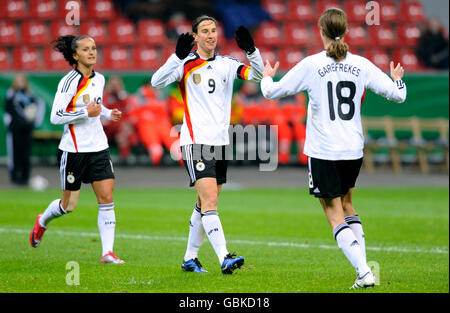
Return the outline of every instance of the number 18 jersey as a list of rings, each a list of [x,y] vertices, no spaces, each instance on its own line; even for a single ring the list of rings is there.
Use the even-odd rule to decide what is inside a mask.
[[[406,87],[402,79],[394,82],[368,59],[348,52],[346,58],[339,62],[335,62],[333,58],[326,56],[326,50],[317,54],[306,57],[295,66],[278,82],[273,82],[272,77],[265,77],[261,82],[261,89],[264,96],[270,100],[274,100],[303,91],[307,91],[309,98],[307,113],[306,139],[303,153],[311,157],[328,160],[351,160],[363,157],[364,138],[361,122],[361,107],[365,94],[365,89],[369,88],[374,92],[396,102],[404,102],[406,98]]]

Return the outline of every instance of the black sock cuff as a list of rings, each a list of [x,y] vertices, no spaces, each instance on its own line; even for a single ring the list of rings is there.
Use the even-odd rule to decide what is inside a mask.
[[[217,215],[218,217],[218,213],[217,210],[210,210],[208,211],[207,211],[203,213],[201,213],[201,217],[207,216],[210,215]]]
[[[357,223],[361,224],[361,221],[358,215],[353,215],[355,216],[349,216],[345,217],[345,222],[350,225],[351,224]]]

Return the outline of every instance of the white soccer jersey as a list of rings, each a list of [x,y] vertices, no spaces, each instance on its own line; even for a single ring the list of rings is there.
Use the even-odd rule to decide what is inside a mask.
[[[105,78],[102,74],[95,72],[89,77],[84,77],[76,68],[62,78],[58,85],[58,88],[54,100],[50,119],[53,124],[64,124],[64,131],[59,145],[59,149],[70,152],[96,152],[108,148],[108,142],[101,123],[100,118],[110,119],[111,115],[111,110],[107,109],[101,104],[105,82]],[[86,107],[95,99],[98,105],[102,105],[102,110],[100,115],[95,117],[88,117],[88,113]]]
[[[179,86],[185,106],[185,112],[180,137],[180,145],[194,144],[223,145],[229,144],[229,136],[228,131],[230,123],[231,107],[234,80],[237,78],[259,82],[262,77],[264,66],[258,49],[248,56],[251,66],[248,66],[229,56],[216,55],[212,58],[206,60],[201,58],[195,51],[182,61],[173,53],[164,65],[154,73],[151,79],[151,86],[158,88],[162,88],[175,81],[179,81]]]
[[[404,102],[406,98],[406,87],[403,81],[399,80],[394,82],[368,59],[348,52],[346,58],[339,62],[335,62],[333,58],[326,56],[326,50],[305,58],[295,66],[278,82],[273,82],[272,77],[265,77],[261,82],[261,89],[264,96],[270,100],[274,100],[304,91],[308,92],[309,100],[307,114],[306,139],[304,149],[305,154],[314,158],[330,160],[346,160],[357,159],[363,156],[364,139],[361,121],[361,105],[363,101],[366,87],[374,92],[396,102]]]

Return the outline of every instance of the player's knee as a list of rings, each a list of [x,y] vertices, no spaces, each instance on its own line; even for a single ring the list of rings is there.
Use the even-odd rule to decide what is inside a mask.
[[[356,211],[355,211],[353,206],[351,202],[344,202],[343,205],[344,212],[346,216],[356,215]]]
[[[106,194],[98,195],[98,203],[105,204],[114,202],[113,201],[113,197],[112,193],[110,194]]]
[[[216,194],[212,195],[210,195],[203,197],[201,201],[201,205],[202,211],[205,210],[217,210],[217,203],[218,203]]]

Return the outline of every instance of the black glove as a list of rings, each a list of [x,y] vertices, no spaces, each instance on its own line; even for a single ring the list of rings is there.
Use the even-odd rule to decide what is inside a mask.
[[[182,33],[178,38],[178,39],[175,52],[178,58],[182,60],[188,56],[192,49],[194,45],[194,38],[191,34],[187,33]]]
[[[246,27],[242,25],[236,29],[235,34],[235,38],[238,46],[249,54],[254,53],[255,49],[254,41],[250,33]]]

